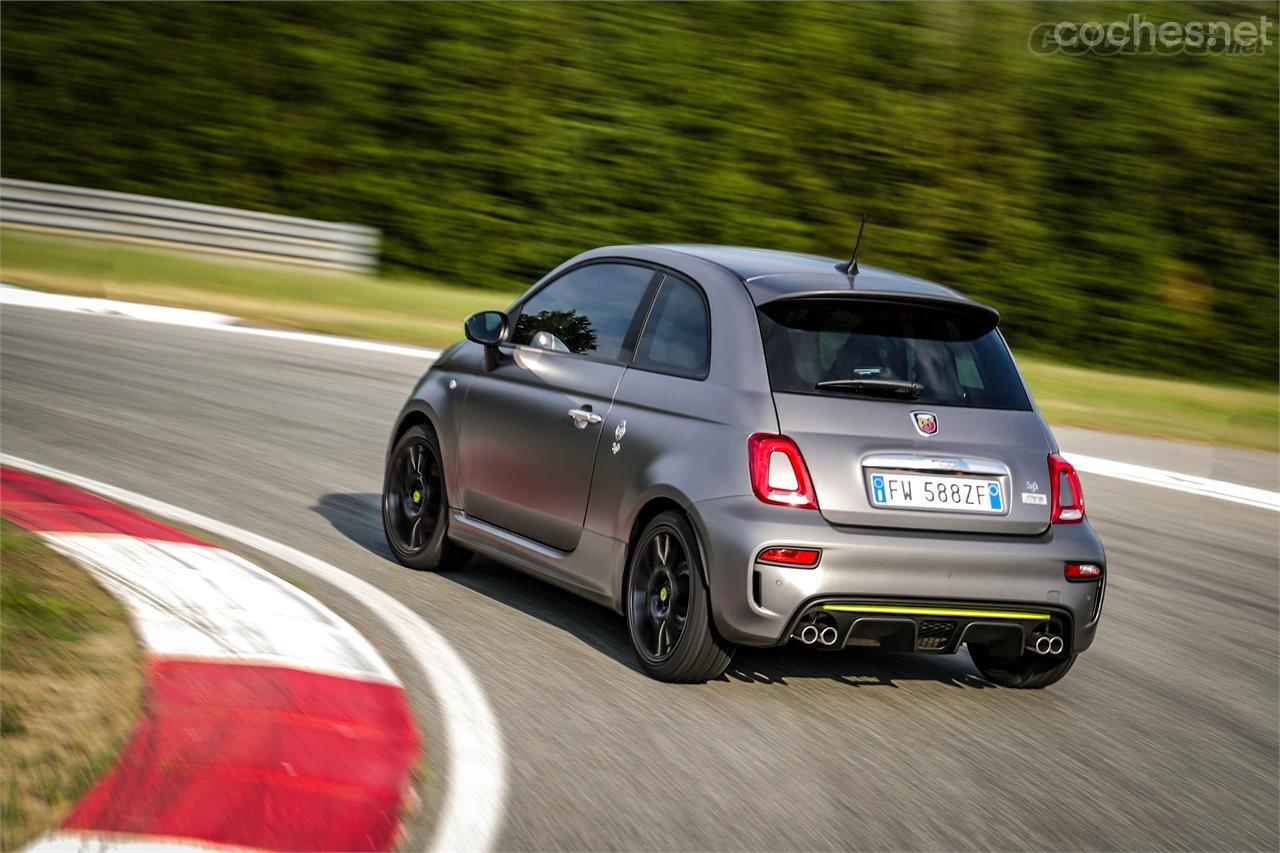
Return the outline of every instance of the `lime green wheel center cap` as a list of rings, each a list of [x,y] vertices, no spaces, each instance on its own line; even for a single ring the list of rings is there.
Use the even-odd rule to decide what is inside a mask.
[[[668,598],[668,588],[664,586],[660,589],[659,596],[661,602],[665,603]]]
[[[415,489],[412,494],[412,500],[416,503],[421,502],[422,497],[422,493],[418,490]]]

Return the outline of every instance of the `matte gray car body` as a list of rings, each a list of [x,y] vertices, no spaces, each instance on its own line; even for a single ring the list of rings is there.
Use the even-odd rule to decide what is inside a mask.
[[[774,299],[829,295],[990,310],[943,286],[865,266],[853,280],[830,258],[726,247],[644,245],[600,248],[575,257],[540,280],[507,311],[514,320],[526,300],[567,271],[606,260],[639,265],[695,283],[706,299],[711,325],[709,366],[704,378],[676,376],[567,352],[505,342],[492,349],[466,340],[447,349],[418,383],[398,420],[392,442],[414,423],[428,422],[439,437],[452,541],[622,612],[629,548],[648,519],[668,508],[685,514],[697,535],[716,631],[728,642],[762,647],[788,642],[803,611],[824,601],[872,601],[1053,609],[1072,655],[1091,645],[1100,613],[1102,584],[1066,581],[1064,563],[1104,564],[1103,548],[1088,523],[1050,524],[1049,506],[1014,500],[1026,483],[1048,490],[1047,454],[1058,451],[1053,436],[1032,403],[1025,412],[918,404],[886,399],[778,393],[771,386],[757,309]],[[996,516],[873,507],[864,478],[865,462],[888,457],[897,464],[930,459],[996,471],[1008,498],[1008,512]],[[754,494],[747,459],[748,438],[757,433],[786,434],[799,444],[820,500],[818,511],[764,503]],[[758,563],[762,549],[773,545],[821,549],[821,561],[813,569]],[[908,412],[926,408],[938,418],[938,434],[926,437],[913,428]],[[566,412],[589,410],[596,422],[583,426]]]

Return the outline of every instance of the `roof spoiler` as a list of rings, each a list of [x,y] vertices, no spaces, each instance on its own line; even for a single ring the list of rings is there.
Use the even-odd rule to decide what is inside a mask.
[[[821,290],[785,293],[761,303],[759,307],[796,300],[840,300],[855,299],[914,306],[924,305],[956,312],[976,319],[981,318],[990,324],[992,330],[998,325],[1000,314],[995,308],[963,297],[950,297],[934,294],[921,294],[896,291],[848,290]]]

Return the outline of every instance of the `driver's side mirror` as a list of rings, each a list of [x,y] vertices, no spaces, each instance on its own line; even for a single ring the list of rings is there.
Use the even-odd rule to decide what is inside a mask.
[[[468,340],[489,347],[494,347],[504,340],[508,324],[508,318],[505,312],[490,310],[476,313],[467,318],[464,324],[465,335]]]

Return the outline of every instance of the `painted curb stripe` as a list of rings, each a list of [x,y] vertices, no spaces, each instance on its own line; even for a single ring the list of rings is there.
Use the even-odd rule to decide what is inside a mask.
[[[350,625],[306,593],[258,567],[233,552],[214,547],[100,534],[42,533],[51,548],[88,567],[108,590],[128,605],[145,644],[153,654],[237,663],[267,663],[395,684],[396,677],[371,644]]]
[[[91,790],[67,818],[63,828],[188,838],[268,850],[387,850],[394,844],[401,793],[407,784],[418,740],[400,687],[280,668],[159,660],[150,661],[146,713],[114,769]]]
[[[396,842],[401,804],[421,749],[403,689],[368,641],[312,597],[235,555],[63,484],[0,466],[4,517],[42,536],[51,547],[81,563],[128,606],[149,656],[144,715],[113,769],[75,806],[60,832],[37,843],[36,850],[79,837],[111,850],[110,832],[269,850],[387,850]]]
[[[24,472],[6,468],[3,472],[3,515],[14,523],[34,532],[99,533],[119,534],[144,540],[178,542],[194,545],[208,545],[191,536],[81,490]]]

